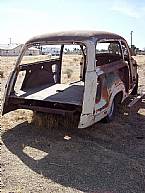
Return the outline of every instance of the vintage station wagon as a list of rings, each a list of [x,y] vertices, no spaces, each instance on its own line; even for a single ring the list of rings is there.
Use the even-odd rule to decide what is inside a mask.
[[[4,114],[17,109],[29,109],[37,113],[57,116],[61,116],[65,119],[69,117],[78,116],[78,121],[77,126],[80,128],[85,128],[103,119],[109,122],[113,118],[116,108],[131,94],[136,94],[138,86],[137,62],[132,58],[129,47],[125,39],[118,35],[113,33],[96,31],[73,31],[71,32],[60,32],[37,36],[27,41],[22,50],[17,60],[15,67],[10,76],[6,86],[5,94],[3,104],[3,114]],[[37,47],[40,51],[40,56],[26,56],[25,53],[31,47]],[[49,52],[50,48],[59,50],[59,55],[54,56],[50,56]]]

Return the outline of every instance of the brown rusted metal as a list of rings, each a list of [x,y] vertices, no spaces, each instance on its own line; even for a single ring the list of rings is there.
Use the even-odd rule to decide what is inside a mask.
[[[21,71],[26,70],[26,73],[25,78],[22,85],[22,90],[30,88],[34,88],[39,86],[48,84],[53,84],[59,82],[60,77],[60,73],[58,70],[57,73],[52,72],[52,65],[54,65],[54,64],[58,66],[58,69],[60,69],[60,63],[61,63],[60,59],[55,59],[57,60],[52,60],[50,61],[48,60],[37,62],[26,64],[21,65],[20,68]],[[54,76],[55,74],[56,76],[56,81],[55,83]],[[40,78],[35,78],[38,77]]]
[[[114,33],[107,32],[101,31],[69,31],[67,32],[60,32],[50,33],[38,36],[36,36],[27,41],[26,44],[31,44],[39,42],[48,42],[46,41],[52,42],[50,41],[59,42],[64,42],[77,41],[81,42],[90,39],[95,39],[99,40],[104,39],[112,39],[116,40],[120,39],[125,40],[124,38]]]
[[[36,106],[24,105],[18,105],[18,108],[23,109],[27,109],[40,112],[49,113],[53,114],[62,115],[64,116],[70,114],[68,115],[72,115],[76,113],[78,111],[74,110],[72,111],[70,110],[56,109],[45,107]]]

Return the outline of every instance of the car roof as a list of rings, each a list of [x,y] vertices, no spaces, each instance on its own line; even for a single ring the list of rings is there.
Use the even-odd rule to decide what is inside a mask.
[[[118,35],[114,33],[102,31],[66,31],[64,32],[57,32],[45,34],[33,37],[34,38],[29,39],[26,43],[27,44],[43,42],[47,41],[54,42],[71,42],[75,41],[82,42],[82,41],[95,39],[96,40],[107,39],[105,40],[113,39],[117,40],[119,39],[123,39],[124,41],[124,38],[119,35]]]

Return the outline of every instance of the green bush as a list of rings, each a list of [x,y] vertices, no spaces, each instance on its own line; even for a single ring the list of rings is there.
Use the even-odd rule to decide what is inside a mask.
[[[0,77],[3,78],[4,78],[4,72],[0,70]]]
[[[69,69],[65,69],[67,70],[63,73],[67,74],[67,77],[70,78],[73,72],[73,70]]]

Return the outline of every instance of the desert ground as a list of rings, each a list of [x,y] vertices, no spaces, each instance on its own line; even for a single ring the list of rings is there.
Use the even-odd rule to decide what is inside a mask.
[[[145,193],[145,97],[143,97],[141,101],[132,109],[125,107],[119,113],[111,123],[105,124],[100,122],[87,129],[71,129],[60,127],[62,128],[36,128],[32,122],[32,111],[18,110],[7,114],[0,118],[1,124],[1,147],[2,185],[1,183],[2,193],[55,193],[79,193],[83,192],[88,193]],[[0,85],[1,93],[0,100],[2,101],[4,90],[4,86],[10,72],[14,68],[15,57],[0,57]],[[139,84],[139,93],[145,90],[145,56],[139,55],[134,57],[138,61]],[[76,69],[72,68],[74,76]],[[30,60],[29,56],[26,60]]]

